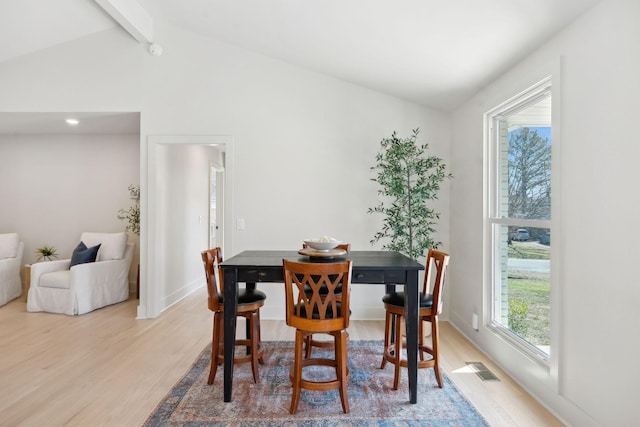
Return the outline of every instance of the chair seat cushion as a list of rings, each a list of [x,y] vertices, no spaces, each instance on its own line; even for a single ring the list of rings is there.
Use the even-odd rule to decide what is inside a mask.
[[[382,299],[383,303],[400,307],[405,307],[405,292],[393,292],[385,295]],[[433,298],[431,294],[425,294],[420,291],[420,295],[419,308],[431,308],[433,305]]]
[[[70,270],[62,270],[60,271],[56,271],[44,274],[40,276],[39,286],[42,287],[54,288],[65,289],[69,289],[70,285]]]
[[[253,304],[257,302],[264,301],[266,298],[266,294],[258,290],[248,290],[244,288],[240,288],[238,292],[238,305],[246,305]],[[225,303],[222,295],[220,295],[219,299],[219,303],[221,304]]]

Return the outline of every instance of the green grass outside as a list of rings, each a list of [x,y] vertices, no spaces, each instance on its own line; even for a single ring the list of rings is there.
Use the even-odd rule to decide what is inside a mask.
[[[534,242],[513,242],[508,248],[508,258],[533,259],[550,259],[550,250],[549,246],[545,246]]]
[[[526,315],[526,330],[522,335],[526,340],[535,345],[550,345],[550,278],[548,274],[518,271],[509,271],[508,284],[509,299],[516,299],[528,307]],[[509,258],[535,259],[549,259],[550,247],[528,242],[514,242],[509,247]]]

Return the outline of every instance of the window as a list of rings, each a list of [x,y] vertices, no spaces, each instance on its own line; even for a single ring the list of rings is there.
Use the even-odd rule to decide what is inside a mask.
[[[488,141],[487,224],[490,242],[486,259],[490,260],[491,327],[527,352],[548,363],[550,353],[551,227],[551,78],[547,78],[509,101],[486,114],[486,125]]]

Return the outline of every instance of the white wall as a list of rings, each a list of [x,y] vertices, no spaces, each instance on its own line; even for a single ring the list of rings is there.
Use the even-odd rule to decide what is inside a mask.
[[[119,209],[128,209],[133,203],[129,196],[128,185],[139,183],[139,135],[0,135],[0,201],[0,232],[18,232],[25,245],[23,262],[27,265],[37,260],[36,248],[47,245],[56,247],[60,259],[69,258],[83,231],[115,232],[124,230],[127,224],[117,218]],[[137,268],[137,256],[130,273],[130,283],[135,287]],[[130,240],[137,242],[137,236],[131,235]]]
[[[120,29],[111,30],[0,64],[0,111],[141,111],[141,142],[142,227],[149,232],[142,239],[142,286],[157,287],[141,296],[141,303],[151,307],[147,314],[154,315],[164,308],[172,296],[187,292],[191,284],[190,273],[160,285],[154,279],[159,276],[163,265],[178,271],[191,265],[191,261],[171,257],[166,246],[170,244],[169,233],[192,233],[193,229],[182,223],[171,223],[172,230],[166,229],[163,222],[169,213],[156,210],[156,194],[147,191],[155,169],[148,157],[148,137],[167,135],[229,135],[234,143],[234,171],[231,185],[233,203],[227,223],[235,224],[236,218],[245,218],[246,230],[235,230],[225,242],[225,258],[246,249],[298,249],[303,238],[321,234],[329,234],[352,243],[354,249],[376,249],[369,242],[381,220],[365,212],[377,202],[376,188],[369,170],[382,139],[395,131],[407,136],[414,127],[422,128],[421,142],[430,142],[434,153],[448,161],[450,130],[449,116],[423,107],[198,36],[161,23],[155,29],[157,42],[163,45],[164,55],[154,58]],[[354,317],[381,317],[383,286],[367,289],[357,286],[352,297]],[[438,239],[444,242],[443,249],[448,250],[448,188],[445,184],[436,207],[442,214]],[[269,301],[263,310],[264,318],[283,317],[284,305],[278,285],[269,289]],[[199,251],[190,255],[199,260]]]
[[[165,172],[159,193],[161,197],[158,206],[164,217],[158,246],[162,250],[161,259],[168,261],[161,264],[162,273],[158,275],[156,281],[161,288],[162,306],[168,306],[202,285],[204,272],[199,252],[209,247],[208,237],[209,189],[209,171],[210,161],[217,159],[217,151],[208,146],[167,144],[162,146],[159,161]]]
[[[640,212],[640,196],[637,187],[640,178],[637,160],[640,156],[636,118],[640,109],[640,3],[634,0],[607,0],[600,4],[456,111],[452,118],[453,139],[451,160],[456,177],[451,186],[451,245],[454,256],[451,265],[450,319],[524,386],[572,426],[610,426],[637,425],[637,385],[640,381],[640,366],[637,362],[640,345],[637,339],[640,321],[636,313],[640,299],[637,270],[638,258],[637,241],[628,232],[636,227]],[[553,281],[552,369],[547,371],[514,350],[483,326],[476,332],[471,329],[471,315],[475,310],[488,320],[483,253],[483,114],[503,101],[523,90],[554,70],[555,99],[560,100],[560,118],[553,126],[561,131],[552,142],[560,147],[553,191]]]

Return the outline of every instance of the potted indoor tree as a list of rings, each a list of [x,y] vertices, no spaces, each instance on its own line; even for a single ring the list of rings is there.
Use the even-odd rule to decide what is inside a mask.
[[[128,223],[126,229],[139,236],[140,234],[140,187],[135,185],[131,185],[128,187],[130,194],[131,198],[135,200],[134,204],[127,210],[121,209],[118,212],[118,219],[122,220],[126,220]]]
[[[125,229],[140,237],[140,185],[130,185],[128,188],[131,199],[134,199],[134,204],[127,209],[119,209],[117,217],[121,220],[126,220],[128,223]],[[136,297],[140,298],[140,266],[139,262],[137,267],[136,288]]]
[[[446,167],[442,159],[427,154],[428,144],[418,145],[417,140],[420,128],[415,128],[409,138],[400,138],[394,130],[390,138],[384,138],[380,143],[380,151],[376,156],[376,165],[370,168],[377,176],[371,179],[379,184],[378,194],[383,197],[376,206],[368,209],[368,213],[377,213],[383,215],[382,229],[374,234],[371,244],[384,240],[383,249],[400,252],[416,260],[425,255],[427,248],[437,248],[441,243],[433,240],[432,236],[435,232],[435,226],[440,216],[429,203],[437,198],[441,183],[453,176],[446,172]]]

